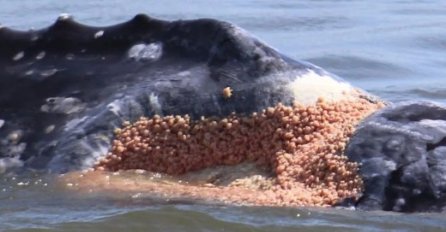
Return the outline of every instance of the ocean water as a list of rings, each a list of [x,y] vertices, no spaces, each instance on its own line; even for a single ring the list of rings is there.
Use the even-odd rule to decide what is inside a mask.
[[[82,0],[72,1],[50,0],[0,0],[0,21],[2,25],[18,29],[41,28],[52,24],[60,13],[69,13],[82,23],[101,26],[114,24],[128,20],[139,12],[163,19],[188,19],[208,17],[229,21],[239,25],[280,51],[296,59],[309,61],[388,101],[427,100],[446,103],[446,1],[436,0],[429,1],[401,0],[365,0],[361,1],[339,0],[228,0],[224,1],[210,0],[159,1],[151,0],[120,1],[116,0]],[[55,182],[55,177],[39,174],[21,175],[0,175],[0,231],[328,231],[446,231],[446,216],[442,214],[401,214],[385,212],[362,212],[343,209],[239,207],[185,202],[170,202],[161,200],[140,198],[123,194],[118,196],[93,194],[87,196],[65,189]]]

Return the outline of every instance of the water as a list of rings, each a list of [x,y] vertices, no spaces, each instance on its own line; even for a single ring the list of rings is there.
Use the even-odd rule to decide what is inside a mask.
[[[312,62],[342,77],[352,83],[389,101],[418,100],[429,100],[446,103],[446,88],[444,82],[446,75],[446,2],[438,0],[429,1],[401,0],[386,1],[310,0],[305,1],[285,0],[229,0],[225,1],[201,0],[178,1],[170,0],[159,1],[147,0],[120,1],[116,0],[63,1],[57,0],[24,0],[20,1],[0,0],[0,22],[4,25],[20,29],[39,28],[50,25],[61,12],[71,13],[79,22],[95,25],[109,25],[128,20],[137,13],[145,13],[152,16],[167,19],[210,17],[230,21],[247,29],[264,41],[291,57]],[[300,209],[243,207],[196,204],[139,198],[126,194],[80,194],[62,187],[50,176],[35,174],[31,176],[0,176],[0,231],[178,231],[386,231],[446,231],[445,215],[439,214],[419,214],[405,215],[381,212],[361,212],[337,209],[304,208]]]

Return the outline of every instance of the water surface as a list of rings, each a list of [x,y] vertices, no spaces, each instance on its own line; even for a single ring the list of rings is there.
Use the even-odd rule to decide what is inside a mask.
[[[429,100],[446,103],[446,26],[446,2],[438,0],[427,1],[403,0],[382,1],[314,0],[301,1],[289,0],[234,0],[220,1],[214,0],[164,1],[144,0],[121,1],[115,0],[87,0],[70,1],[48,0],[24,0],[18,1],[0,0],[0,24],[19,29],[40,28],[50,25],[61,12],[71,13],[81,23],[96,25],[109,25],[128,20],[138,13],[145,13],[151,16],[166,19],[189,19],[205,17],[217,18],[238,24],[272,46],[293,58],[312,62],[342,77],[352,83],[389,101],[418,100]],[[416,214],[406,215],[382,212],[361,212],[342,209],[241,207],[166,201],[158,199],[142,198],[129,194],[78,194],[55,182],[55,177],[42,174],[31,174],[18,176],[0,175],[0,231],[248,231],[446,231],[446,222],[444,214]]]

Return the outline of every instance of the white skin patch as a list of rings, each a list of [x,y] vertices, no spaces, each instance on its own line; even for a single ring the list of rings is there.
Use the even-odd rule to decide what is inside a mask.
[[[97,32],[96,32],[94,36],[95,39],[102,37],[104,35],[104,31],[102,30]]]
[[[70,121],[67,122],[64,127],[64,131],[70,131],[75,129],[79,124],[83,122],[89,117],[85,116],[81,118],[75,118]]]
[[[33,75],[34,74],[34,70],[27,70],[29,71],[25,72],[25,75],[28,76]]]
[[[59,71],[56,69],[48,69],[50,70],[45,70],[40,72],[40,75],[44,77],[48,77],[53,75],[57,73]]]
[[[68,60],[73,60],[75,57],[75,55],[71,53],[68,54],[64,57]]]
[[[15,57],[11,58],[15,61],[17,61],[23,58],[25,54],[22,50],[21,52],[20,52],[13,56]]]
[[[37,41],[39,38],[39,36],[37,35],[32,35],[31,40],[32,41]]]
[[[181,77],[186,77],[191,75],[190,71],[181,71],[183,72],[179,72],[177,75]]]
[[[59,15],[58,20],[63,20],[61,21],[69,19],[72,17],[70,15],[66,13],[63,13]]]
[[[137,44],[131,47],[128,52],[128,57],[137,61],[155,61],[162,57],[162,44],[160,43],[151,43],[149,44]]]
[[[55,127],[56,129],[55,125],[48,125],[50,126],[46,127],[44,132],[47,134],[52,133],[50,132],[54,131]]]
[[[441,120],[423,119],[419,121],[419,125],[420,125],[428,129],[429,130],[434,129],[439,131],[443,134],[446,133],[446,125],[445,127],[444,122],[445,121]]]
[[[3,173],[7,171],[8,169],[16,167],[22,167],[24,163],[24,162],[20,160],[19,156],[14,156],[16,157],[8,158],[1,158],[0,161],[0,173]]]
[[[118,116],[120,116],[120,113],[119,112],[121,111],[120,102],[119,100],[114,100],[114,101],[108,104],[107,107],[112,113]]]
[[[84,169],[87,168],[92,167],[98,160],[100,158],[104,156],[105,153],[106,155],[109,149],[109,146],[106,146],[101,143],[97,142],[94,147],[84,141],[82,141],[82,146],[83,148],[88,150],[91,155],[85,159],[84,158],[82,166]],[[108,138],[107,137],[98,135],[96,139],[102,139],[104,143],[105,144],[109,144]]]
[[[149,97],[149,102],[152,109],[155,113],[160,114],[162,111],[162,107],[159,101],[158,95],[157,97],[154,93],[151,93]]]
[[[62,97],[54,97],[50,98],[48,98],[47,97],[46,104],[42,105],[40,109],[42,112],[51,113],[57,113],[70,114],[79,112],[85,109],[86,104],[84,103],[79,99],[71,97],[66,98]]]
[[[353,95],[354,89],[349,83],[339,81],[328,75],[323,75],[318,74],[312,70],[308,70],[307,72],[297,78],[287,86],[294,95],[296,101],[302,104],[307,105],[311,105],[316,103],[319,98],[323,98],[325,101],[334,102],[347,99]]]
[[[43,51],[39,53],[36,57],[37,60],[40,60],[44,58],[46,54],[45,51]]]

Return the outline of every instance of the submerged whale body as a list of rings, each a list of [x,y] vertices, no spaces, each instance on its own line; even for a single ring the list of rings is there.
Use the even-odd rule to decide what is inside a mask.
[[[374,97],[353,87],[332,74],[308,63],[296,61],[283,55],[232,24],[211,19],[164,21],[140,15],[127,22],[109,27],[91,27],[77,23],[69,15],[62,15],[54,24],[47,28],[23,32],[0,27],[0,118],[0,169],[22,166],[46,170],[59,173],[91,167],[97,160],[105,155],[112,145],[114,130],[127,121],[134,121],[142,116],[165,115],[189,115],[193,120],[205,116],[224,117],[234,112],[247,115],[281,103],[289,105],[296,101],[309,105],[314,104],[321,97],[334,102],[351,97],[376,102]],[[442,130],[438,130],[436,139],[423,141],[426,147],[419,146],[413,151],[418,159],[394,158],[406,153],[398,149],[402,131],[396,126],[392,126],[389,133],[397,139],[382,145],[372,145],[386,142],[380,136],[381,130],[373,132],[377,122],[387,125],[382,116],[387,113],[380,113],[364,121],[348,146],[347,153],[350,160],[365,164],[360,169],[365,185],[364,195],[356,205],[363,208],[403,211],[416,210],[418,202],[426,202],[433,197],[439,200],[446,189],[442,184],[426,184],[435,181],[443,183],[441,158]],[[420,118],[429,118],[431,106],[426,106]],[[382,112],[392,112],[396,115],[406,109],[395,107]],[[425,151],[435,153],[432,158],[416,155]],[[430,134],[430,127],[424,127],[418,134]],[[399,120],[403,125],[408,120]]]

